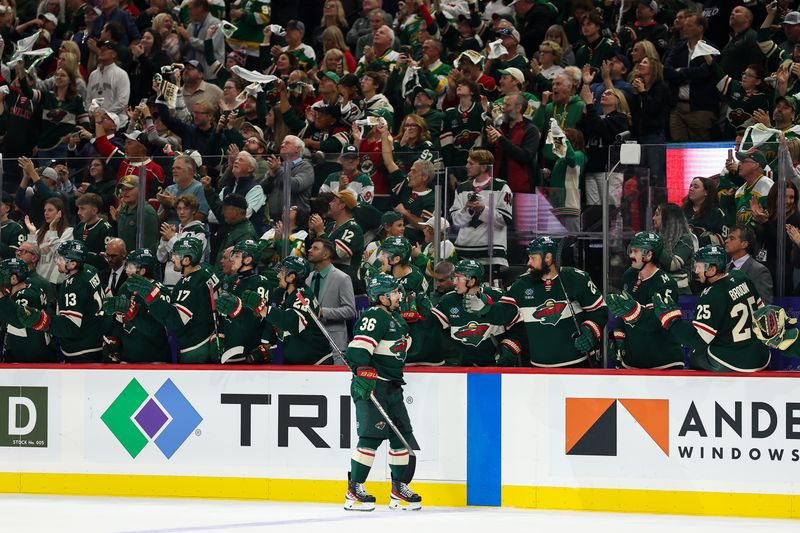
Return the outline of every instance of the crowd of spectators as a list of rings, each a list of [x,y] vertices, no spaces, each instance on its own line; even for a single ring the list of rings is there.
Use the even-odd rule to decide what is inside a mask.
[[[698,290],[692,279],[692,253],[706,243],[724,243],[733,267],[753,275],[764,300],[771,300],[778,263],[787,263],[786,293],[794,291],[792,268],[800,265],[800,219],[796,184],[787,183],[785,208],[773,184],[779,143],[787,142],[795,165],[800,164],[800,126],[796,125],[800,71],[800,12],[791,0],[752,3],[631,0],[593,3],[589,0],[403,0],[317,0],[310,2],[243,0],[228,5],[207,0],[41,0],[0,0],[0,151],[3,155],[0,257],[22,257],[52,285],[64,280],[52,261],[60,243],[83,239],[110,292],[120,284],[123,255],[139,246],[149,249],[166,267],[158,277],[169,287],[178,280],[169,263],[175,239],[187,232],[203,241],[203,258],[224,275],[231,247],[248,238],[261,242],[260,268],[265,272],[281,260],[287,233],[289,254],[311,258],[314,240],[351,226],[332,240],[331,263],[347,274],[356,294],[363,292],[362,263],[373,264],[382,238],[404,235],[433,292],[448,286],[434,260],[434,233],[439,227],[442,259],[475,258],[502,276],[512,265],[517,198],[539,194],[565,232],[596,231],[610,146],[623,140],[639,141],[648,179],[624,171],[609,174],[609,201],[615,214],[636,229],[651,228],[663,236],[664,250],[658,264],[675,278],[682,295]],[[682,206],[655,195],[655,215],[648,221],[635,198],[666,187],[665,142],[737,141],[719,174],[693,178]],[[448,193],[441,198],[443,219],[434,223],[436,177]],[[776,257],[780,232],[790,238],[785,257]],[[777,227],[777,212],[786,211],[787,229]]]

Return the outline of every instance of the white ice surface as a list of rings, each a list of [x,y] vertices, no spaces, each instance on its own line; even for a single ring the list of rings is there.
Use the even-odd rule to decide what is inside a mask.
[[[477,533],[553,532],[566,533],[661,533],[764,532],[775,533],[800,531],[800,521],[657,515],[565,512],[486,508],[425,508],[417,512],[393,511],[381,506],[371,513],[345,512],[337,505],[209,500],[100,498],[46,496],[0,495],[0,531],[34,533],[92,533],[96,532],[135,533],[251,532],[263,531],[317,533],[341,532],[410,533],[440,532]]]

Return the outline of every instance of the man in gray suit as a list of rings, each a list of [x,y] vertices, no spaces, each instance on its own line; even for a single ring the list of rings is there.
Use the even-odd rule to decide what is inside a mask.
[[[185,28],[179,24],[175,27],[181,41],[181,51],[184,61],[196,60],[200,63],[205,80],[212,80],[217,77],[206,60],[204,50],[204,42],[207,38],[208,29],[212,26],[220,27],[220,20],[210,14],[211,6],[208,0],[192,0],[189,5],[189,12],[191,23]],[[211,36],[215,60],[225,65],[225,45],[223,31],[217,31]]]
[[[746,273],[755,286],[764,304],[769,305],[773,300],[773,281],[768,268],[759,262],[751,255],[755,253],[756,240],[754,232],[748,225],[736,224],[729,232],[725,242],[725,250],[732,260],[725,271],[740,270]]]
[[[274,156],[267,157],[267,163],[269,171],[261,184],[268,199],[268,210],[271,220],[279,220],[283,214],[284,196],[283,188],[285,178],[285,166],[289,166],[289,180],[291,197],[289,205],[298,207],[298,211],[307,215],[310,213],[310,204],[311,190],[314,183],[314,169],[310,162],[303,159],[304,143],[299,137],[292,135],[286,135],[280,146],[280,159]]]
[[[314,266],[314,270],[306,280],[306,284],[314,293],[319,304],[321,321],[338,347],[344,352],[348,344],[347,321],[355,318],[355,301],[352,281],[349,276],[337,268],[331,262],[331,258],[336,254],[334,245],[331,241],[324,239],[316,239],[308,250],[308,260]]]

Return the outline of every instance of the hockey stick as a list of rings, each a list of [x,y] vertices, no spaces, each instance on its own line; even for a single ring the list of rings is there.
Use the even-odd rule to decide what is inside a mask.
[[[560,242],[559,242],[558,257],[553,259],[555,260],[557,267],[557,276],[561,288],[567,300],[567,306],[576,330],[574,338],[580,337],[582,333],[576,315],[572,306],[572,302],[571,298],[567,292],[561,274],[561,255],[562,255],[565,238],[562,238]],[[585,353],[589,362],[589,365],[592,366],[592,357],[593,359],[592,351]]]
[[[411,447],[378,400],[373,389],[370,395],[370,400],[389,426],[392,431],[409,453],[409,459],[404,474],[402,482],[408,484],[413,478],[416,467],[416,456],[412,447]],[[298,289],[297,297],[301,304],[309,308],[309,314],[328,341],[335,352],[346,362],[346,356],[336,344],[329,333],[322,324],[316,315],[311,310],[309,302]]]
[[[217,356],[221,358],[222,352],[219,337],[219,331],[217,318],[216,313],[216,302],[214,294],[213,284],[209,281],[207,284],[209,291],[211,307],[214,330],[215,341],[217,350]]]

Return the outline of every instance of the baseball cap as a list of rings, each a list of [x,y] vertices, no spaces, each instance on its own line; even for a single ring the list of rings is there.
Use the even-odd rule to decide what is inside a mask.
[[[129,189],[139,188],[139,177],[135,175],[126,175],[120,180],[119,185],[122,187]]]
[[[343,201],[348,208],[353,209],[357,206],[357,201],[356,197],[352,191],[348,190],[344,190],[342,191],[334,192],[333,194]]]
[[[353,145],[345,145],[342,150],[341,155],[343,157],[359,157],[359,152],[357,147]]]
[[[658,13],[659,11],[659,7],[656,1],[654,0],[639,0],[637,3],[645,6],[651,9],[654,13]]]
[[[227,58],[233,59],[238,65],[243,67],[246,62],[246,55],[243,51],[239,50],[232,50],[227,56]]]
[[[305,26],[303,22],[296,20],[291,20],[286,24],[285,29],[288,30],[292,29],[304,32],[305,32]]]
[[[46,20],[56,25],[59,23],[58,19],[54,14],[50,13],[45,13],[41,15],[38,18]]]
[[[192,67],[196,69],[200,70],[201,68],[199,61],[195,60],[189,60],[184,62],[184,66],[187,67]]]
[[[450,226],[448,222],[445,218],[441,217],[439,218],[440,230],[444,231],[448,230]],[[435,219],[433,216],[421,224],[427,226],[435,230]]]
[[[190,157],[196,165],[198,169],[202,166],[203,162],[201,154],[196,150],[184,150],[183,155]]]
[[[791,96],[780,96],[775,99],[775,102],[783,101],[797,113],[798,105],[797,99]]]
[[[800,24],[800,12],[796,11],[791,11],[787,13],[782,22],[782,24],[791,25],[795,25]]]
[[[509,36],[513,38],[518,42],[520,41],[520,36],[519,32],[515,29],[509,28],[501,28],[497,30],[497,34],[501,36]]]
[[[428,98],[430,98],[432,102],[436,102],[436,94],[433,90],[428,88],[424,88],[420,86],[416,86],[413,90],[412,95],[415,99],[417,94],[422,93],[426,94]]]
[[[257,126],[250,122],[244,122],[241,127],[240,131],[244,131],[245,129],[249,128],[253,130],[257,133],[259,137],[264,138],[264,136],[263,129],[258,126]]]
[[[765,156],[759,151],[755,149],[751,149],[747,151],[742,151],[736,152],[735,156],[740,162],[745,160],[750,159],[759,164],[763,168],[767,166],[767,162]]]
[[[330,71],[326,71],[322,73],[324,76],[333,81],[337,84],[341,81],[341,78],[334,72]]]
[[[109,40],[104,40],[102,41],[101,41],[97,44],[98,48],[107,48],[111,50],[112,50],[119,55],[119,46],[115,43]]]
[[[230,206],[245,210],[247,210],[248,206],[247,202],[244,196],[239,194],[233,193],[227,195],[223,200],[223,206]]]
[[[381,220],[381,225],[389,225],[393,224],[397,221],[403,219],[402,215],[401,215],[395,211],[387,211],[382,215]]]
[[[50,167],[40,167],[37,171],[40,177],[45,177],[57,181],[58,177],[56,170]]]
[[[122,127],[121,126],[121,120],[119,116],[115,113],[110,111],[105,111],[105,113],[110,120],[115,124],[116,128]]]
[[[525,80],[525,77],[523,73],[520,69],[514,67],[510,67],[506,69],[498,69],[498,73],[502,75],[508,75],[512,77],[521,84],[524,84]]]
[[[123,135],[128,139],[138,142],[142,144],[146,144],[147,138],[147,134],[139,130],[133,130],[130,132]]]
[[[614,58],[621,62],[625,67],[627,71],[631,69],[631,62],[629,58],[624,54],[618,53],[619,54],[615,54]]]

